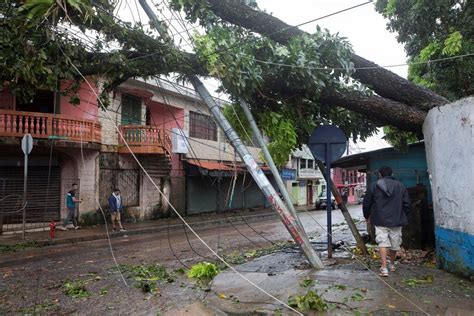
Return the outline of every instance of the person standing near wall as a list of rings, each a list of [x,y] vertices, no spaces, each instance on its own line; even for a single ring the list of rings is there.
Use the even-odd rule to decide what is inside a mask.
[[[363,211],[366,221],[375,226],[376,243],[377,241],[380,251],[381,261],[380,276],[388,276],[388,271],[395,272],[395,266],[396,253],[399,249],[402,242],[402,226],[408,223],[408,217],[410,213],[410,200],[408,192],[404,185],[392,177],[392,168],[385,166],[379,169],[380,179],[371,185],[364,198],[363,205]],[[389,267],[387,269],[387,249],[389,249],[390,261]]]
[[[78,186],[77,183],[73,183],[72,186],[71,190],[66,194],[66,204],[68,212],[66,217],[63,223],[62,230],[67,231],[68,229],[67,227],[72,220],[73,223],[74,229],[78,229],[80,228],[76,217],[76,208],[77,204],[81,202],[76,196]]]
[[[121,232],[127,231],[123,228],[123,227],[121,223],[121,211],[123,207],[122,200],[119,189],[114,189],[108,200],[109,207],[110,209],[113,231],[116,231],[116,222],[117,222]]]

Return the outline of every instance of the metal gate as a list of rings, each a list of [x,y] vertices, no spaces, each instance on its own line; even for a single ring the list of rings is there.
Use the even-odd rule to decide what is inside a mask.
[[[100,169],[99,186],[100,187],[99,191],[101,207],[107,206],[108,202],[108,198],[115,188],[118,188],[121,192],[123,205],[127,207],[132,206],[139,206],[139,187],[140,173],[138,169]]]
[[[29,167],[28,172],[27,194],[26,205],[23,204],[23,167],[0,167],[0,231],[10,231],[17,230],[19,225],[22,221],[23,207],[26,211],[26,221],[28,224],[28,228],[43,227],[45,223],[54,220],[59,220],[60,216],[61,188],[60,170],[58,166],[53,166],[49,169],[48,167]]]

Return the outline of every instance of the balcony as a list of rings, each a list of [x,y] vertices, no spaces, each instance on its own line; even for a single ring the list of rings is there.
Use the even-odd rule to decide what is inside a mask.
[[[163,130],[155,126],[143,125],[123,125],[119,127],[121,135],[122,133],[123,138],[119,136],[119,153],[128,153],[130,152],[124,141],[124,139],[134,154],[163,154],[167,156],[171,156],[171,140],[168,134]]]
[[[25,112],[10,110],[0,110],[0,137],[21,137],[27,133],[31,134],[33,138],[40,139],[53,139],[78,142],[86,142],[101,143],[101,127],[100,123],[90,120],[73,118],[56,114],[29,112]]]

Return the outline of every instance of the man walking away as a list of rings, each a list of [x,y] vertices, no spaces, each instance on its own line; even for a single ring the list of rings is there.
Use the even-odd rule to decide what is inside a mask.
[[[115,189],[113,193],[111,195],[108,200],[111,216],[113,231],[116,231],[116,224],[115,222],[117,221],[121,232],[127,231],[123,228],[123,227],[121,223],[121,216],[122,204],[122,200],[119,189]]]
[[[402,183],[396,180],[392,176],[392,168],[385,166],[379,169],[380,178],[377,182],[372,184],[364,198],[363,205],[363,213],[367,222],[372,224],[375,228],[376,240],[380,250],[381,261],[380,276],[388,276],[388,271],[395,272],[395,263],[396,253],[400,248],[402,240],[402,226],[408,223],[408,218],[410,211],[410,199],[407,190]],[[386,256],[389,247],[390,261],[388,270]]]
[[[64,220],[62,230],[66,231],[68,230],[67,226],[72,220],[74,227],[74,229],[79,229],[79,228],[76,216],[76,204],[81,202],[81,200],[77,199],[76,194],[76,193],[78,186],[75,182],[74,184],[73,182],[71,190],[66,194],[66,204],[68,212],[67,215],[66,219]]]

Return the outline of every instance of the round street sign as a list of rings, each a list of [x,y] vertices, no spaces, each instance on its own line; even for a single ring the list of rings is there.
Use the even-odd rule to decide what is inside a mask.
[[[26,155],[31,153],[33,146],[33,139],[31,135],[32,134],[25,134],[22,139],[21,143],[21,147],[24,154]]]
[[[313,155],[318,159],[322,161],[327,163],[326,158],[326,148],[330,147],[330,159],[329,163],[334,161],[341,157],[344,153],[347,147],[347,138],[344,132],[339,128],[333,125],[325,125],[316,128],[313,132],[310,138],[308,145]]]

